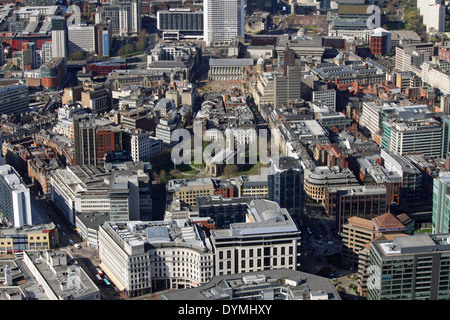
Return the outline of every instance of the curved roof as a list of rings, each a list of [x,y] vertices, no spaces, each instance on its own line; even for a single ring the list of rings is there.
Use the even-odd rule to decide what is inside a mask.
[[[265,210],[261,215],[264,219],[266,221],[272,221],[277,222],[275,221],[280,221],[284,220],[284,217],[282,213],[278,210]]]

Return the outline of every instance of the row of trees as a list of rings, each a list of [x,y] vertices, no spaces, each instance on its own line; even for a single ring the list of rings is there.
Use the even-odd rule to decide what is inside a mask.
[[[132,53],[137,52],[142,52],[146,49],[147,40],[146,35],[147,37],[146,30],[144,29],[142,30],[141,30],[137,37],[135,44],[129,43],[126,44],[118,50],[117,54],[120,56],[125,56]]]

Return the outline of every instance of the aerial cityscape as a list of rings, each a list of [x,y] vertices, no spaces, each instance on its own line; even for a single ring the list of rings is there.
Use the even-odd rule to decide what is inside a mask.
[[[183,301],[368,300],[450,300],[450,1],[434,0],[207,0],[0,0],[0,300],[124,300]],[[221,315],[273,314],[272,304],[260,305],[255,309],[230,304],[221,309]],[[183,305],[178,314],[211,317],[219,310]]]

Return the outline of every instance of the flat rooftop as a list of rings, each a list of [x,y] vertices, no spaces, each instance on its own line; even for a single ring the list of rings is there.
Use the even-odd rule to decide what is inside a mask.
[[[300,237],[300,231],[288,212],[285,208],[281,208],[276,202],[263,199],[253,199],[248,206],[248,213],[246,218],[246,222],[231,224],[228,229],[218,229],[211,231],[212,238],[242,237],[267,234],[286,233],[298,233]]]
[[[384,241],[380,242],[374,242],[374,245],[382,249],[378,250],[385,256],[402,255],[425,254],[439,252],[445,252],[450,251],[450,234],[417,234],[417,235],[394,237],[392,241],[388,242]]]
[[[208,284],[190,289],[180,290],[164,293],[162,297],[165,300],[234,300],[233,296],[230,292],[271,292],[281,290],[295,300],[312,300],[320,294],[321,299],[330,300],[341,300],[339,295],[334,286],[328,278],[323,277],[299,271],[287,269],[278,269],[274,270],[268,270],[239,274],[219,276],[215,276]],[[289,285],[284,281],[290,280]],[[279,299],[283,299],[280,295]]]
[[[79,265],[67,263],[72,259],[65,250],[51,250],[46,252],[43,254],[52,255],[58,262],[53,266],[53,270],[44,260],[39,251],[27,251],[26,253],[30,258],[36,268],[37,268],[43,279],[57,296],[63,299],[67,299],[69,296],[76,300],[98,292],[99,293],[99,289]]]

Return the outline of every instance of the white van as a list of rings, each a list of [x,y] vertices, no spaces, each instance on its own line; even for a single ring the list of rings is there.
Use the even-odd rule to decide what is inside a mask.
[[[70,239],[68,240],[70,245],[74,245],[74,242]]]

